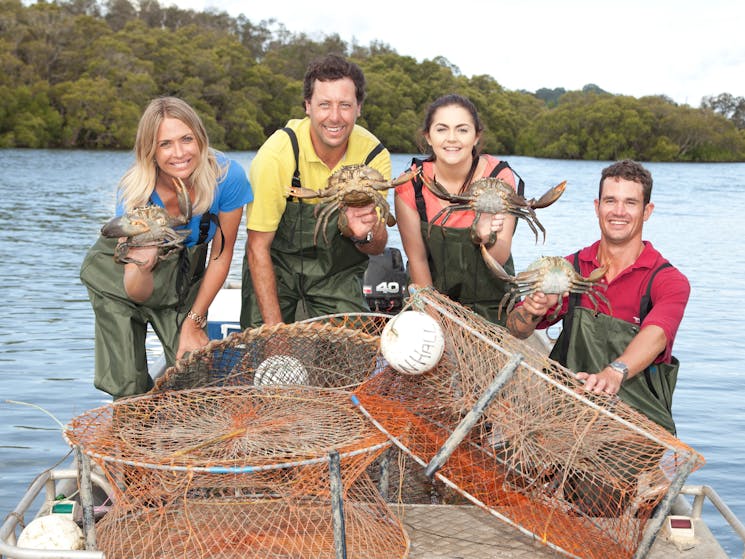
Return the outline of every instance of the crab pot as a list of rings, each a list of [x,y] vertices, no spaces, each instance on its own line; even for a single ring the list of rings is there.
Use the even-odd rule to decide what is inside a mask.
[[[304,322],[256,328],[234,333],[221,340],[216,340],[194,352],[186,359],[178,362],[156,381],[155,391],[223,386],[303,385],[327,388],[350,388],[358,385],[375,372],[378,362],[379,334],[390,316],[373,313],[361,313],[356,315],[329,316]]]
[[[433,474],[435,480],[559,552],[576,558],[633,558],[654,510],[684,477],[703,463],[702,456],[617,398],[583,392],[575,375],[499,326],[489,322],[432,289],[418,290],[405,307],[425,311],[439,320],[446,341],[443,357],[434,369],[417,376],[403,375],[389,366],[354,389],[361,410],[415,462]]]
[[[335,527],[330,460],[333,455],[340,485],[335,498],[343,502],[346,554],[348,558],[387,559],[407,556],[410,543],[402,526],[389,509],[364,470],[391,444],[357,409],[346,392],[306,386],[221,387],[159,392],[115,402],[77,417],[65,429],[67,441],[80,447],[104,472],[116,491],[114,506],[96,526],[98,547],[109,557],[143,559],[166,557],[282,558],[292,556],[323,559],[334,557],[339,544],[334,534]]]

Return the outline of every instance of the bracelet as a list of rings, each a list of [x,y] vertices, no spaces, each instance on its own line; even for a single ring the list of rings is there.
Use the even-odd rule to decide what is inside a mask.
[[[191,310],[189,310],[186,315],[189,319],[196,323],[199,328],[204,328],[207,322],[207,315],[200,315],[196,313]]]

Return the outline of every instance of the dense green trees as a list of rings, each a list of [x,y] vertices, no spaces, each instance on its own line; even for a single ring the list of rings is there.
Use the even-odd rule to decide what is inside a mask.
[[[394,152],[418,152],[417,135],[427,104],[443,93],[457,92],[469,96],[478,107],[486,128],[482,144],[485,151],[500,154],[520,154],[540,157],[607,160],[629,157],[649,161],[745,161],[745,99],[727,93],[704,99],[700,108],[676,104],[666,97],[637,98],[611,95],[591,83],[578,92],[544,88],[535,93],[505,90],[493,76],[466,77],[442,56],[420,62],[381,43],[348,46],[337,34],[314,37],[292,33],[275,20],[256,22],[215,11],[199,12],[161,6],[157,0],[57,0],[24,6],[20,0],[0,0],[0,147],[130,149],[140,113],[151,97],[176,94],[194,105],[202,115],[214,145],[222,149],[253,150],[289,118],[302,116],[302,79],[306,65],[314,57],[331,51],[348,55],[363,67],[368,81],[368,94],[360,122],[368,127]]]

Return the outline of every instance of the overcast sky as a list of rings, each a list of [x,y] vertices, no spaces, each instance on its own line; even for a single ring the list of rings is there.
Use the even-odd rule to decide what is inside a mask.
[[[534,91],[543,87],[576,90],[591,82],[612,93],[636,96],[663,94],[697,108],[703,96],[724,93],[745,97],[745,0],[736,0],[512,0],[431,0],[424,2],[381,0],[354,3],[302,0],[162,0],[161,4],[201,11],[212,7],[236,17],[242,12],[253,24],[274,18],[291,32],[305,32],[315,39],[336,32],[343,40],[366,46],[376,40],[387,44],[401,54],[421,60],[444,56],[465,75],[491,74],[505,89]]]

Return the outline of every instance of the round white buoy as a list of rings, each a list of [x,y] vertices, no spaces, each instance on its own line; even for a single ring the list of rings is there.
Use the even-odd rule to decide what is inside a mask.
[[[258,366],[255,372],[253,381],[255,385],[290,384],[308,384],[308,372],[300,361],[292,356],[280,355],[275,355],[267,358]]]
[[[23,548],[57,550],[82,550],[84,546],[84,538],[82,530],[71,518],[54,514],[42,516],[35,519],[25,527],[18,539],[17,543],[18,547]]]
[[[402,373],[412,375],[422,374],[434,368],[442,356],[444,349],[444,336],[440,324],[430,315],[420,311],[404,311],[388,321],[381,335],[381,350],[385,358],[392,367]]]

